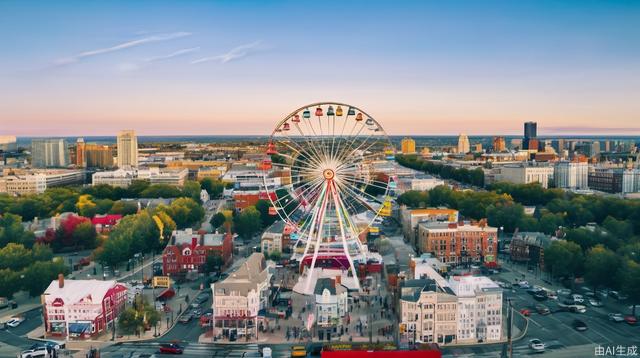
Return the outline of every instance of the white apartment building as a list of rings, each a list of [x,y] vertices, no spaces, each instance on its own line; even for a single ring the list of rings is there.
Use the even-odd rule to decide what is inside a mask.
[[[124,130],[117,133],[117,165],[119,168],[138,167],[138,146],[137,137],[134,130]]]
[[[31,156],[32,154],[31,163],[34,168],[61,167],[65,167],[69,164],[68,155],[64,139],[40,138],[32,139],[31,150]]]
[[[430,190],[440,185],[445,185],[445,182],[441,179],[436,178],[432,176],[420,176],[413,178],[400,178],[397,184],[396,193],[400,194],[410,190],[421,191],[425,191]]]
[[[220,335],[227,337],[255,339],[258,337],[258,327],[264,324],[264,316],[260,316],[260,311],[267,308],[272,267],[269,267],[262,253],[253,253],[239,268],[223,281],[210,284],[213,294],[213,302],[212,306],[214,323],[214,335]]]
[[[554,177],[556,188],[577,189],[588,189],[588,179],[589,167],[587,161],[559,161],[554,168]]]
[[[477,276],[454,276],[449,279],[449,285],[458,298],[458,320],[457,339],[459,343],[470,342],[486,342],[499,341],[502,336],[502,290],[497,284],[487,277]]]
[[[554,171],[554,167],[548,166],[538,166],[518,165],[514,166],[510,165],[506,165],[499,169],[500,173],[495,175],[495,180],[508,182],[516,184],[527,184],[536,182],[540,183],[543,188],[548,188],[549,181],[553,178]]]
[[[127,187],[131,184],[133,180],[147,180],[152,184],[163,184],[177,186],[183,186],[188,176],[188,169],[179,169],[155,168],[144,169],[119,169],[112,171],[97,172],[92,175],[92,181],[93,185],[106,184],[118,187]]]
[[[348,289],[343,285],[330,278],[321,278],[317,280],[314,290],[316,323],[318,338],[322,340],[326,339],[329,340],[333,336],[339,336],[344,333],[343,322],[348,312]]]
[[[76,170],[53,169],[49,170],[24,170],[8,171],[7,175],[0,177],[0,193],[7,193],[11,195],[23,195],[43,193],[47,188],[78,183],[83,183],[85,175],[84,171]]]
[[[413,259],[411,265],[414,279],[407,280],[401,283],[400,294],[400,341],[411,343],[437,343],[442,345],[458,343],[497,342],[502,338],[502,291],[497,284],[486,277],[468,276],[455,276],[446,281],[439,273],[442,264],[427,254]]]

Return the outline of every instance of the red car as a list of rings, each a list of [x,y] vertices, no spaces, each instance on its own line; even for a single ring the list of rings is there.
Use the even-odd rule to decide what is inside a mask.
[[[522,309],[519,311],[523,316],[528,317],[529,317],[531,313],[529,309]]]
[[[183,347],[175,343],[164,343],[160,345],[160,350],[159,348],[160,353],[177,354],[182,354],[183,352]]]
[[[630,325],[636,325],[637,323],[637,318],[635,316],[631,315],[628,315],[624,317],[624,321]]]

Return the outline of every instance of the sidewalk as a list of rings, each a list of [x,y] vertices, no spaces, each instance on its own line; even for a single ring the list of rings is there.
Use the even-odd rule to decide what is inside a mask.
[[[40,297],[30,297],[26,291],[20,291],[14,295],[14,300],[18,305],[18,307],[14,309],[4,309],[0,311],[0,322],[4,322],[14,316],[19,315],[32,310],[37,309],[41,307],[40,301]]]

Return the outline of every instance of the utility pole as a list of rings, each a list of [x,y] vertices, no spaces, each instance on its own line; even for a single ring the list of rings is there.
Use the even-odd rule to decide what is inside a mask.
[[[512,358],[513,357],[512,334],[513,316],[512,299],[510,298],[507,300],[508,304],[508,358]]]

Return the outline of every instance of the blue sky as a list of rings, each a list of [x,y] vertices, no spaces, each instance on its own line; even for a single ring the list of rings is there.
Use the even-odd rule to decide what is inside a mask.
[[[538,120],[541,133],[640,133],[640,1],[273,1],[182,1],[59,1],[0,1],[0,134],[35,135],[110,135],[123,128],[132,128],[143,134],[267,134],[278,119],[303,104],[327,99],[351,103],[368,111],[392,134],[520,133],[522,121]]]

